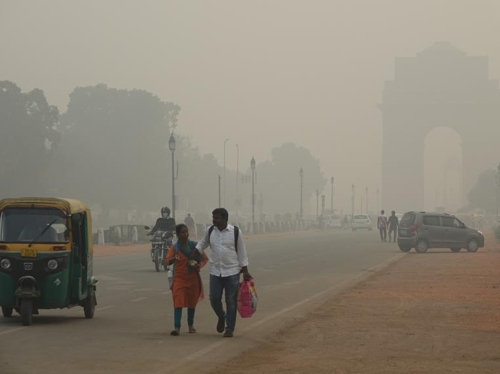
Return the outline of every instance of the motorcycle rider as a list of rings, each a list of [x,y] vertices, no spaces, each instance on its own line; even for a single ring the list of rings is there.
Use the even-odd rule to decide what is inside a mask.
[[[157,219],[155,226],[154,226],[148,234],[148,235],[152,235],[153,234],[157,231],[163,231],[174,232],[175,230],[176,224],[175,219],[170,217],[170,208],[166,207],[162,207],[161,210],[161,217]]]
[[[169,216],[171,211],[169,207],[161,207],[161,217],[157,219],[155,226],[151,229],[148,235],[153,235],[157,231],[168,232],[170,236],[175,231],[176,225],[175,219]],[[151,249],[151,253],[154,251]]]

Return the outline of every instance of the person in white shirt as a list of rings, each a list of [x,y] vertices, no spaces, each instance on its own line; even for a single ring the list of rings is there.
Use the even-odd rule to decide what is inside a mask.
[[[213,225],[206,233],[202,240],[197,244],[196,248],[201,254],[209,245],[211,249],[210,260],[210,300],[212,307],[218,318],[217,331],[220,333],[224,332],[224,337],[232,337],[234,332],[236,320],[238,287],[240,279],[240,273],[242,273],[245,280],[253,279],[248,271],[248,260],[246,250],[241,231],[235,226],[228,224],[228,213],[226,209],[222,208],[217,208],[212,213]],[[225,292],[226,312],[224,312],[222,301],[222,294]]]

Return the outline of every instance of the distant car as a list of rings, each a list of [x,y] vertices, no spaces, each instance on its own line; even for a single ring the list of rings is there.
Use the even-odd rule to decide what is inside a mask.
[[[425,253],[430,248],[450,248],[452,252],[459,252],[463,247],[469,252],[476,252],[479,248],[484,247],[485,240],[482,232],[467,226],[455,216],[443,213],[413,212],[404,213],[399,226],[398,233],[398,245],[401,251],[408,252],[413,248],[419,253]]]
[[[324,216],[323,220],[325,228],[342,228],[342,223],[341,218],[339,215],[335,214],[330,214],[332,215],[328,215]]]
[[[354,215],[352,222],[352,231],[355,231],[359,229],[365,229],[371,231],[373,230],[373,227],[372,222],[369,216],[365,214],[361,214],[359,215]]]

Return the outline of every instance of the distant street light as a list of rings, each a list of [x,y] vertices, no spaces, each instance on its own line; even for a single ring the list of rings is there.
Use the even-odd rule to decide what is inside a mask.
[[[225,207],[226,205],[226,144],[229,140],[229,138],[226,138],[224,142],[224,147],[223,166],[223,180],[224,185],[223,194],[223,203]]]
[[[176,141],[172,133],[169,140],[169,148],[172,154],[172,216],[175,220],[176,203],[175,198],[175,178],[176,180],[175,173],[175,160],[174,162],[175,155],[174,155],[176,148]]]
[[[365,190],[366,205],[366,209],[365,213],[368,214],[369,209],[368,202],[369,189],[367,186]]]
[[[354,216],[355,206],[355,186],[356,185],[352,184],[352,213],[351,220]]]
[[[299,173],[300,179],[300,218],[303,219],[303,178],[304,174],[303,169],[301,166]]]
[[[236,175],[236,211],[238,218],[239,216],[239,207],[240,203],[239,198],[239,146],[240,145],[236,144],[237,152],[237,156]]]
[[[319,191],[317,188],[316,192],[317,202],[317,211],[316,218],[319,218]]]
[[[376,191],[377,199],[377,215],[380,211],[380,207],[379,194],[379,189],[378,187]]]
[[[334,196],[334,178],[332,175],[331,180],[331,214],[335,213],[334,212],[334,206],[333,202]]]

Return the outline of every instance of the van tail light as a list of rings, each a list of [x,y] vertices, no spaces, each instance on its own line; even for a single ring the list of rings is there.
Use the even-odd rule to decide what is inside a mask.
[[[66,249],[66,247],[64,246],[54,246],[53,249],[53,251],[65,251]]]
[[[0,250],[7,250],[7,246],[5,245],[0,245]]]
[[[418,225],[416,224],[414,224],[412,228],[412,233],[413,235],[417,235],[418,231]]]

